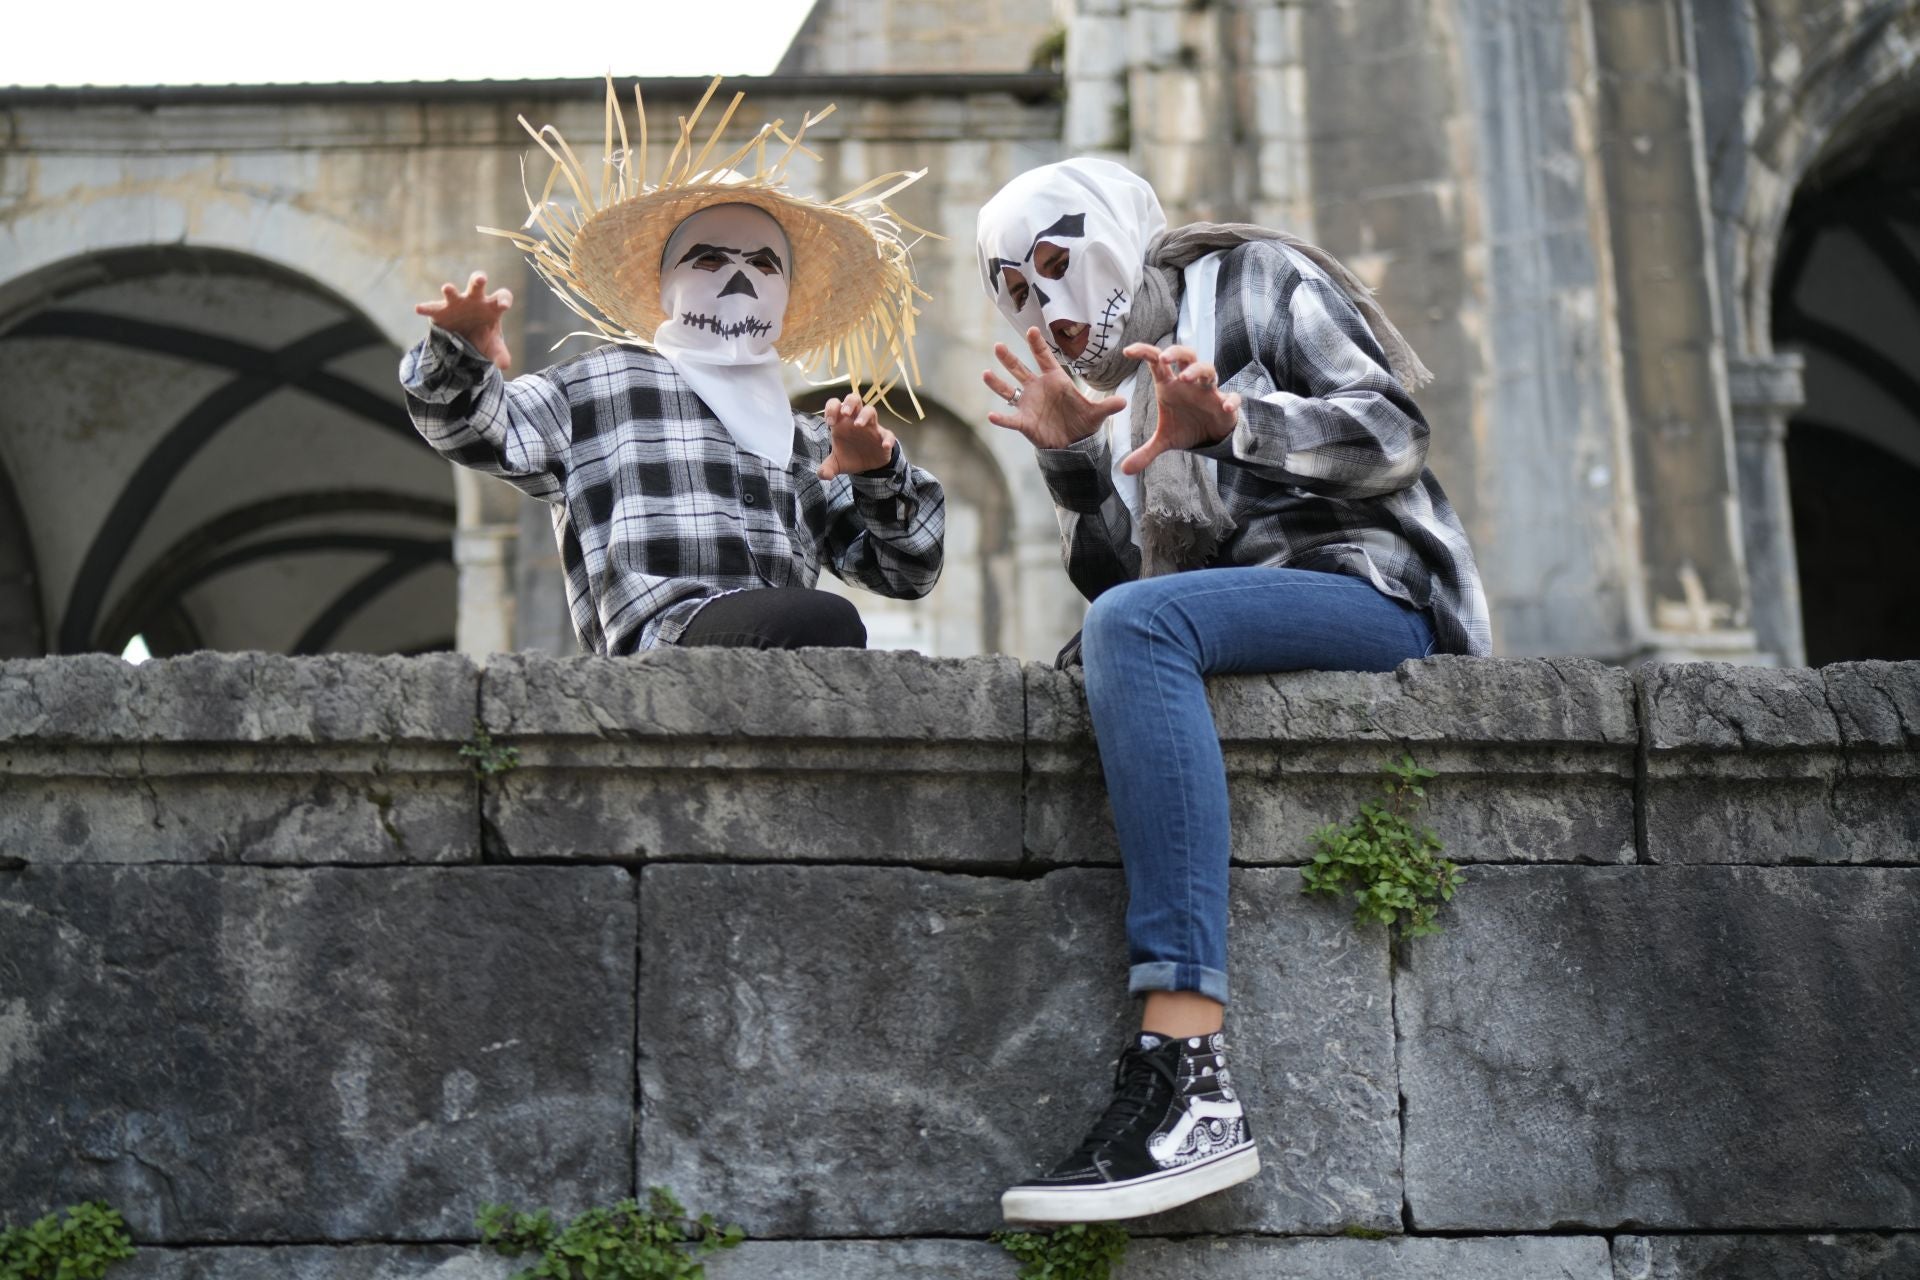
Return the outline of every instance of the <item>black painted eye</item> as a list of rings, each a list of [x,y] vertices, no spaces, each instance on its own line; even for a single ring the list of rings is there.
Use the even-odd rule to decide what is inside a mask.
[[[763,249],[746,256],[746,262],[765,275],[778,275],[781,270],[781,265],[778,259],[771,251]]]
[[[728,265],[728,258],[725,253],[717,251],[708,251],[700,255],[692,261],[696,269],[704,271],[716,271]]]

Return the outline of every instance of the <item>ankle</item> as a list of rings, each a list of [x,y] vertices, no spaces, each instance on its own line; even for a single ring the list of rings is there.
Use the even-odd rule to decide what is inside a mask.
[[[1211,1035],[1223,1030],[1224,1006],[1219,1002],[1191,991],[1155,991],[1146,996],[1141,1025],[1142,1032],[1174,1039],[1186,1039]]]

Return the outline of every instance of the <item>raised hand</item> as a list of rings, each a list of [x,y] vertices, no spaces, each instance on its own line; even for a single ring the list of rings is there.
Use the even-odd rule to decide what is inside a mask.
[[[465,338],[504,371],[511,367],[511,357],[501,331],[501,318],[512,305],[512,292],[504,288],[489,294],[485,292],[486,276],[481,272],[473,272],[464,293],[451,284],[442,284],[443,301],[417,304],[415,313],[428,317],[434,325]]]
[[[1171,346],[1164,351],[1150,344],[1136,343],[1122,350],[1125,356],[1150,362],[1157,400],[1157,428],[1152,438],[1121,461],[1122,473],[1135,476],[1144,470],[1153,459],[1166,451],[1212,444],[1233,434],[1242,398],[1236,393],[1220,393],[1212,364],[1198,361],[1196,352],[1184,346]]]
[[[832,446],[830,454],[817,473],[821,480],[830,480],[836,476],[878,469],[891,461],[896,439],[892,432],[879,426],[876,408],[863,404],[858,393],[854,391],[844,399],[828,399],[823,413],[831,434]]]
[[[1125,399],[1114,395],[1095,402],[1088,399],[1053,357],[1037,327],[1029,327],[1026,336],[1038,370],[1031,370],[1003,344],[995,344],[995,354],[1017,385],[1017,389],[991,371],[982,374],[987,387],[1009,402],[1009,409],[987,414],[989,423],[1019,432],[1040,449],[1062,449],[1096,432],[1107,418],[1127,405]]]

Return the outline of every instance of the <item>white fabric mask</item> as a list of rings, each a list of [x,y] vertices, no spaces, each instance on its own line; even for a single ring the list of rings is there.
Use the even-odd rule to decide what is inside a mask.
[[[792,249],[774,217],[749,204],[713,205],[683,220],[670,236],[662,259],[661,304],[668,318],[656,329],[653,344],[729,431],[737,446],[784,469],[792,458],[793,417],[774,344],[779,337],[789,295]]]
[[[1121,327],[1141,278],[1148,244],[1167,228],[1166,216],[1147,181],[1117,163],[1095,159],[1073,159],[1037,168],[1014,178],[981,209],[977,226],[977,250],[985,284],[998,309],[1020,332],[1037,325],[1062,363],[1079,373],[1120,339]],[[1078,337],[1054,330],[1054,322],[1088,326],[1083,347],[1074,358],[1067,355]],[[1064,261],[1052,250],[1042,254],[1048,269],[1044,273],[1035,256],[1043,244],[1065,251]],[[1018,271],[1022,284],[1010,285],[1007,269]]]

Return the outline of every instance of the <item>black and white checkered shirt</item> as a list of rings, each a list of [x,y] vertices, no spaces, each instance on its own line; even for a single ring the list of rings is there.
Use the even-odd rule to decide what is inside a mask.
[[[815,473],[831,451],[830,432],[819,415],[794,414],[794,455],[785,470],[737,448],[725,428],[664,358],[652,352],[612,344],[510,382],[468,342],[437,327],[403,357],[399,372],[414,425],[436,450],[455,463],[502,478],[551,506],[573,621],[582,644],[597,654],[622,654],[676,641],[701,605],[721,593],[763,587],[812,587],[823,565],[845,580],[890,597],[922,598],[936,583],[942,564],[945,498],[939,483],[896,450],[889,468],[822,482]]]
[[[1223,255],[1217,283],[1215,364],[1222,390],[1244,398],[1237,428],[1227,439],[1197,452],[1218,460],[1218,489],[1236,524],[1211,562],[1218,567],[1279,566],[1348,574],[1431,613],[1439,652],[1484,655],[1492,651],[1489,612],[1475,562],[1459,518],[1425,463],[1430,429],[1411,397],[1389,372],[1385,357],[1350,300],[1308,263],[1272,241],[1241,244]],[[1041,470],[1057,505],[1068,575],[1088,599],[1141,573],[1130,515],[1113,484],[1108,434],[1103,428],[1068,449],[1038,451]]]

